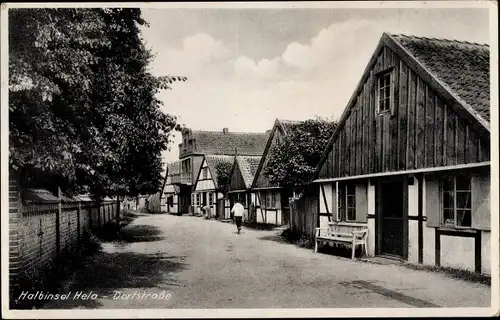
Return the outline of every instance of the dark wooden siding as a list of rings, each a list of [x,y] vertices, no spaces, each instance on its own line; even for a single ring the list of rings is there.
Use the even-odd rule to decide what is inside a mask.
[[[279,128],[277,128],[274,133],[272,139],[273,139],[269,149],[267,153],[263,159],[262,158],[263,164],[263,165],[258,175],[255,186],[253,187],[257,188],[276,187],[276,185],[272,184],[271,183],[268,177],[264,175],[264,170],[266,167],[270,157],[273,146],[276,144],[277,139],[281,139],[281,138],[283,134]]]
[[[490,161],[489,140],[479,136],[466,121],[462,119],[407,65],[389,47],[384,47],[366,78],[344,123],[340,128],[338,133],[320,172],[320,178],[331,178],[436,167]],[[377,104],[376,100],[377,74],[391,69],[392,75],[394,108],[390,113],[376,114]]]
[[[243,177],[238,165],[236,164],[232,173],[231,179],[230,182],[229,190],[246,190],[246,188]]]

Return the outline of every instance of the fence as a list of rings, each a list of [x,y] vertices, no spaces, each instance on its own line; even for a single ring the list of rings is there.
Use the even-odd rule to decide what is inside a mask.
[[[318,189],[314,186],[310,186],[305,191],[301,198],[290,204],[290,221],[291,231],[294,233],[305,236],[310,239],[314,239],[318,216]]]
[[[46,190],[28,190],[22,191],[15,179],[9,179],[9,276],[11,293],[18,291],[21,280],[29,279],[36,280],[42,276],[46,269],[58,263],[64,254],[78,248],[83,235],[87,231],[100,227],[106,224],[116,222],[118,208],[116,202],[110,199],[99,203],[87,198],[79,198],[57,197]]]
[[[147,210],[152,213],[161,213],[162,210],[161,207],[160,193],[158,193],[153,195],[148,199],[147,204]]]

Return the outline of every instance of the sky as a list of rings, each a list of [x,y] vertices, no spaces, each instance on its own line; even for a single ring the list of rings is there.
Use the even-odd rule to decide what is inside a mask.
[[[485,44],[489,42],[488,9],[343,9],[339,8],[323,9],[241,9],[230,8],[206,9],[142,8],[143,16],[150,26],[141,30],[145,44],[157,55],[150,66],[152,74],[183,76],[188,78],[187,82],[174,83],[171,90],[162,91],[159,95],[164,104],[162,111],[176,115],[181,123],[195,130],[221,131],[225,127],[234,132],[263,132],[271,128],[276,118],[294,120],[303,120],[316,117],[335,119],[340,117],[383,33],[408,34],[419,36],[454,39]],[[170,151],[164,153],[164,160],[168,162],[177,160],[180,134],[176,134]]]

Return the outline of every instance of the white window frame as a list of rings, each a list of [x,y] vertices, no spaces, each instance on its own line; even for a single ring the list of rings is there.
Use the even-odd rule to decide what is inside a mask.
[[[208,205],[211,206],[214,204],[214,196],[213,198],[214,194],[210,192],[208,194]]]
[[[472,177],[465,174],[461,176],[469,180],[469,190],[457,190],[457,175],[447,177],[440,180],[440,224],[445,227],[450,227],[460,229],[468,229],[472,228],[472,222],[473,218],[472,205],[473,194],[472,185]],[[445,207],[444,200],[444,179],[452,179],[453,183],[453,208],[449,208]],[[469,208],[457,208],[457,192],[460,193],[469,192],[470,196]],[[466,226],[458,225],[458,217],[457,210],[468,210],[470,213],[470,226]],[[445,221],[444,210],[447,209],[452,209],[453,215],[453,222],[451,223]]]
[[[347,222],[351,222],[356,221],[356,187],[354,183],[350,182],[344,183],[339,183],[339,188],[343,188],[343,193],[338,192],[338,203],[337,207],[338,207],[339,216],[338,217],[339,221]],[[352,208],[348,206],[348,197],[353,197],[353,201],[354,205]],[[354,218],[349,220],[349,209],[353,210],[354,214]],[[348,192],[348,186],[352,186],[355,193],[349,194]],[[342,212],[341,202],[344,204],[344,211]],[[343,201],[341,201],[343,196]]]
[[[391,69],[380,72],[377,76],[376,95],[377,110],[377,114],[383,115],[382,114],[392,113],[394,100],[394,92],[393,73],[392,69]],[[381,110],[380,107],[381,98],[380,93],[382,88],[386,88],[388,87],[389,89],[389,97],[384,97],[383,101],[384,100],[388,99],[389,100],[389,104],[387,108],[388,109]],[[389,76],[389,84],[383,87],[381,87],[381,81],[385,76]]]
[[[201,194],[199,193],[195,193],[195,206],[200,206]]]

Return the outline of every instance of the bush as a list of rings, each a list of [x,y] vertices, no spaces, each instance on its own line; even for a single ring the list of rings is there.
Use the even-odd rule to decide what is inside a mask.
[[[314,244],[314,242],[309,239],[304,235],[300,235],[291,231],[288,227],[287,229],[283,230],[281,234],[280,235],[285,238],[291,243],[292,243],[300,247],[307,248],[313,248]]]

